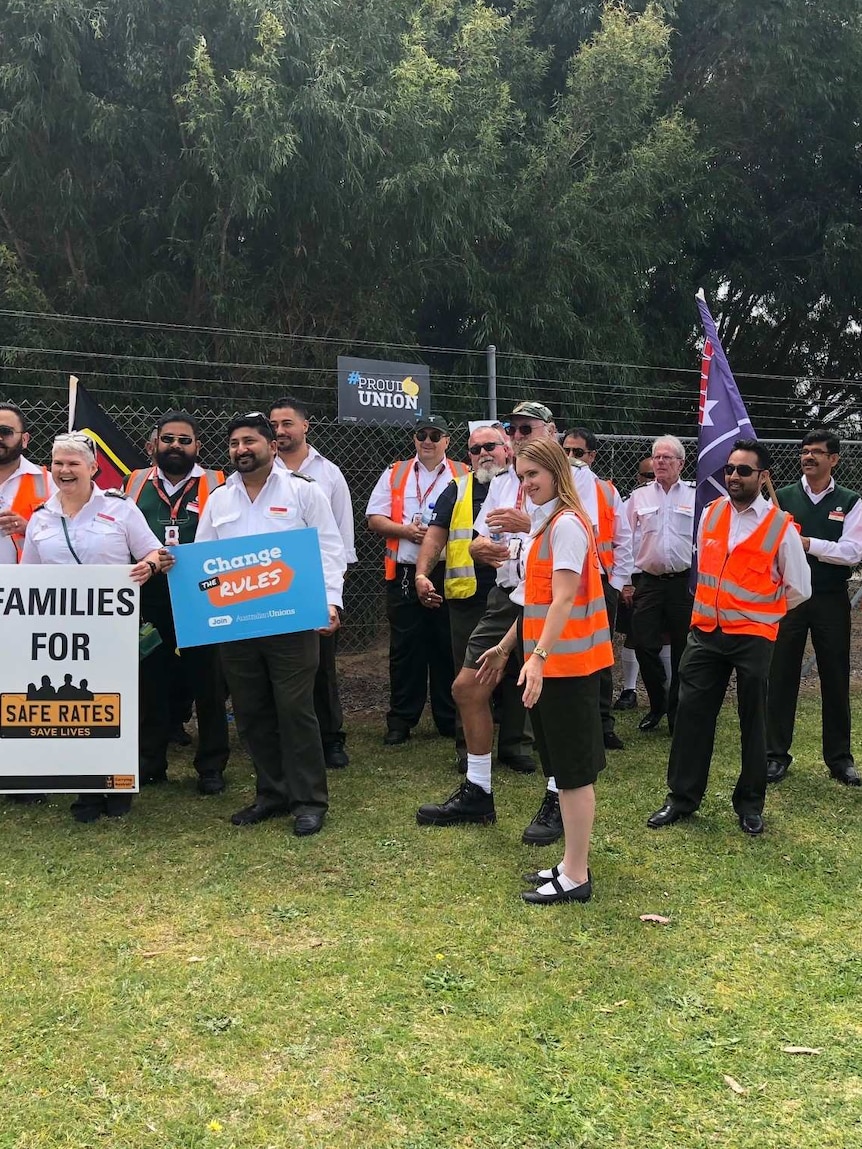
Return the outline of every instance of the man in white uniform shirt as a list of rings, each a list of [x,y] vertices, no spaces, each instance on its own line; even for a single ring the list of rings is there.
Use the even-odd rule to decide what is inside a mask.
[[[384,572],[386,581],[386,608],[390,629],[389,667],[390,675],[390,700],[384,744],[392,746],[406,742],[422,714],[429,691],[433,721],[444,738],[455,738],[455,709],[451,694],[454,671],[448,610],[443,588],[445,564],[440,560],[428,575],[443,604],[431,611],[422,606],[415,589],[416,561],[437,499],[452,479],[467,474],[468,468],[447,458],[446,452],[450,441],[448,423],[440,416],[430,415],[418,418],[413,431],[415,457],[395,462],[381,474],[365,508],[369,529],[385,538]]]
[[[679,479],[686,455],[682,443],[674,436],[666,435],[655,440],[651,454],[656,480],[632,491],[626,507],[630,525],[640,538],[633,565],[642,572],[636,591],[630,584],[623,589],[624,600],[632,604],[632,627],[636,653],[650,705],[649,713],[637,724],[640,731],[649,731],[657,727],[666,712],[672,733],[678,698],[678,667],[686,642],[690,623],[692,600],[689,584],[693,541],[695,492],[691,485]],[[660,655],[667,634],[671,648],[671,679],[668,685]]]
[[[321,830],[328,804],[325,760],[312,696],[319,657],[318,634],[312,630],[224,643],[221,647],[222,662],[233,703],[238,734],[253,760],[257,777],[256,801],[231,816],[235,825],[254,824],[283,813],[295,814],[294,833],[302,837]],[[195,538],[199,542],[312,527],[318,532],[330,623],[323,633],[333,633],[339,623],[345,565],[343,542],[325,495],[313,480],[275,465],[277,449],[270,420],[259,411],[232,419],[227,428],[230,460],[237,471],[208,497]]]
[[[575,428],[565,432],[562,445],[573,467],[575,486],[595,533],[602,570],[602,580],[611,636],[614,632],[618,602],[623,587],[631,582],[633,565],[632,554],[632,533],[623,502],[615,486],[609,480],[600,480],[592,470],[598,447],[598,441],[594,433],[584,428]],[[604,744],[606,750],[619,750],[625,747],[616,732],[613,711],[613,667],[606,667],[600,674],[600,706]]]
[[[27,525],[34,510],[56,492],[56,487],[48,469],[34,464],[24,457],[30,438],[23,412],[16,404],[0,404],[0,564],[13,564],[18,563]]]
[[[347,564],[356,563],[353,508],[347,481],[339,468],[323,456],[307,441],[310,413],[306,405],[294,397],[284,397],[273,404],[270,413],[278,447],[278,461],[288,469],[309,476],[320,486],[328,500],[341,535]],[[333,635],[320,635],[320,662],[315,680],[314,699],[327,768],[344,768],[350,763],[344,747],[346,737],[343,727],[343,714],[338,689],[336,655],[340,630],[336,630]]]

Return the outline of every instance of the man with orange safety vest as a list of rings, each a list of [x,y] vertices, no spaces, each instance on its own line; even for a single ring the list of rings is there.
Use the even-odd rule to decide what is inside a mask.
[[[411,729],[418,723],[429,691],[432,714],[437,729],[446,739],[455,737],[455,707],[451,693],[454,671],[448,612],[445,600],[437,610],[426,610],[418,598],[415,583],[417,557],[438,497],[452,480],[468,473],[466,465],[448,460],[446,453],[450,440],[449,426],[441,416],[430,415],[417,418],[413,434],[416,453],[413,458],[397,461],[384,471],[371,494],[366,510],[369,529],[385,538],[384,570],[386,582],[387,617],[390,625],[390,700],[384,744],[397,746],[409,740]],[[435,593],[443,598],[444,566],[441,560],[429,574]]]
[[[142,662],[140,688],[140,776],[143,783],[163,783],[167,777],[167,748],[172,735],[172,698],[186,682],[195,702],[198,730],[198,744],[194,759],[200,794],[220,794],[225,788],[223,773],[230,753],[225,705],[226,693],[217,646],[189,647],[177,652],[175,627],[166,579],[153,579],[141,592],[141,619],[154,625],[163,642]],[[127,496],[137,504],[156,536],[168,547],[194,542],[201,515],[211,492],[225,481],[223,471],[205,470],[196,462],[202,446],[197,421],[189,413],[172,411],[159,418],[156,428],[152,467],[131,472],[123,485]]]
[[[15,403],[0,404],[0,564],[16,564],[19,560],[27,524],[34,510],[57,491],[48,468],[36,466],[23,456],[31,439],[24,414]]]
[[[649,817],[646,824],[654,830],[674,823],[698,809],[706,789],[718,717],[732,670],[736,671],[737,701],[741,734],[741,769],[732,800],[742,831],[753,836],[763,832],[763,809],[767,785],[766,702],[769,669],[779,624],[788,611],[811,597],[811,577],[802,542],[790,514],[762,498],[759,490],[772,463],[765,445],[750,439],[737,439],[724,469],[727,493],[709,505],[702,514],[698,536],[698,573],[690,634],[679,667],[679,701],[668,766],[668,794],[664,805]]]
[[[613,483],[597,477],[592,470],[599,444],[595,434],[584,428],[574,428],[565,432],[562,444],[572,466],[576,489],[593,526],[602,572],[602,581],[610,630],[613,637],[617,608],[622,588],[629,583],[633,572],[632,532],[621,497]],[[616,733],[613,711],[613,667],[603,668],[600,679],[600,706],[604,745],[606,750],[621,750],[625,745]]]

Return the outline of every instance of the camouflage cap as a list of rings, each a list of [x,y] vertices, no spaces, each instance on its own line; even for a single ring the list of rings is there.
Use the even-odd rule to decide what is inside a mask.
[[[522,416],[528,418],[538,419],[546,423],[553,422],[554,417],[549,408],[537,401],[529,400],[518,403],[512,412],[512,416]]]

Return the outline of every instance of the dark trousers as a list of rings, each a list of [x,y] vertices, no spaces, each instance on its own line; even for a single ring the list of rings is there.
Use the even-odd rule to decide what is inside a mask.
[[[767,719],[767,757],[784,765],[790,765],[792,744],[802,664],[807,636],[810,631],[820,679],[823,759],[830,770],[842,770],[855,764],[851,749],[850,675],[850,605],[846,587],[835,591],[819,592],[787,614],[780,624],[769,680]]]
[[[252,758],[257,777],[257,800],[263,804],[285,806],[291,813],[317,812],[328,807],[327,779],[320,733],[313,702],[314,681],[319,659],[319,636],[312,630],[244,640],[221,644],[221,657],[233,703],[238,736]]]
[[[612,708],[613,698],[613,666],[605,668],[599,672],[599,701],[603,734],[612,734],[616,726]],[[619,591],[615,589],[603,574],[602,581],[611,638],[613,638],[620,595]]]
[[[499,717],[498,756],[504,759],[531,755],[533,748],[533,735],[528,713],[522,702],[522,691],[516,686],[522,662],[513,656],[508,662],[502,679],[495,690],[492,705]],[[485,612],[487,601],[486,596],[474,596],[474,598],[450,603],[449,614],[453,660],[456,677],[462,668],[468,643],[473,631]],[[467,748],[460,717],[456,709],[456,751],[461,758],[466,757]]]
[[[644,572],[638,580],[633,601],[632,626],[636,654],[651,710],[660,713],[667,711],[669,727],[673,729],[676,716],[679,689],[678,668],[688,638],[693,600],[689,588],[689,578],[687,574],[674,577],[659,577]],[[671,649],[671,681],[668,688],[660,655],[667,634]]]
[[[386,610],[390,628],[390,707],[387,713],[387,727],[393,730],[410,731],[420,719],[429,690],[432,714],[437,729],[445,737],[455,737],[455,707],[451,693],[454,674],[448,607],[445,601],[437,609],[426,609],[418,600],[414,586],[415,566],[398,563],[396,567],[396,578],[386,583]],[[444,564],[438,563],[430,577],[438,594],[443,595]]]
[[[225,709],[226,689],[217,646],[188,647],[176,653],[176,636],[170,608],[148,607],[141,615],[158,629],[162,642],[140,665],[140,722],[139,753],[141,781],[163,774],[167,768],[167,750],[172,724],[176,720],[172,704],[176,696],[177,684],[180,679],[188,683],[196,708],[198,728],[198,744],[194,759],[194,767],[200,775],[224,772],[229,756],[229,736]]]
[[[343,728],[343,713],[338,689],[336,655],[339,635],[339,630],[331,635],[319,635],[319,664],[314,683],[314,707],[320,729],[322,745],[325,749],[335,744],[343,744],[346,738]]]
[[[769,669],[774,643],[764,637],[724,633],[719,629],[707,632],[692,628],[679,668],[679,701],[668,766],[668,801],[689,813],[698,808],[705,792],[714,745],[716,725],[732,670],[736,671],[737,701],[741,739],[741,769],[732,800],[737,814],[762,812],[766,793],[766,698]]]

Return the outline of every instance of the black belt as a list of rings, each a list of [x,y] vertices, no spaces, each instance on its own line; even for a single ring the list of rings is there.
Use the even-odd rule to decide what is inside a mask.
[[[641,572],[646,576],[651,578],[665,580],[686,577],[690,577],[690,567],[682,571],[662,573],[663,574],[653,574],[650,572]]]

